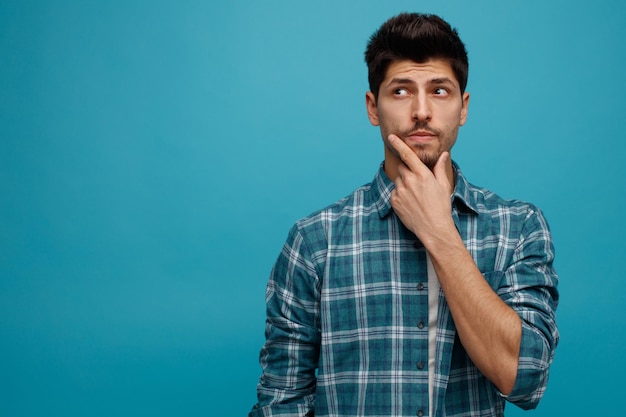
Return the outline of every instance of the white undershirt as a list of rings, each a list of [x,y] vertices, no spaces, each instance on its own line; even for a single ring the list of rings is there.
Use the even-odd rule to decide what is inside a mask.
[[[435,367],[436,334],[437,330],[438,304],[440,285],[430,257],[427,252],[426,258],[427,262],[428,288],[428,304],[429,308],[428,317],[428,364],[429,380],[428,384],[429,394],[429,416],[432,416],[433,408],[433,391]]]

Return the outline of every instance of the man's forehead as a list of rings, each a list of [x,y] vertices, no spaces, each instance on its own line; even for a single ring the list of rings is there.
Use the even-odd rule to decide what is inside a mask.
[[[439,82],[447,79],[457,85],[459,84],[449,60],[435,58],[422,62],[417,62],[410,60],[401,60],[393,61],[387,66],[385,77],[383,84],[387,84],[394,82],[428,81],[433,80]]]

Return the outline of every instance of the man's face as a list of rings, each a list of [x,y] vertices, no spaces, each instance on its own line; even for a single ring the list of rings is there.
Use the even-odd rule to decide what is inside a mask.
[[[385,147],[385,168],[388,174],[396,171],[398,164],[402,163],[397,153],[388,143],[388,136],[392,133],[401,138],[432,171],[434,166],[442,152],[450,151],[456,140],[459,126],[463,125],[466,121],[469,98],[469,93],[462,94],[459,84],[449,63],[444,60],[432,59],[424,63],[417,63],[409,60],[395,61],[389,65],[385,77],[380,87],[377,101],[371,91],[366,94],[366,102],[369,119],[372,125],[380,127]]]

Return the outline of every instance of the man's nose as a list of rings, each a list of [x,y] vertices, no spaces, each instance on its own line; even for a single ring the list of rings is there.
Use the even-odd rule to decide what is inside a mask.
[[[431,104],[425,94],[421,93],[415,95],[413,99],[412,108],[412,117],[414,121],[429,121],[432,117],[432,113]]]

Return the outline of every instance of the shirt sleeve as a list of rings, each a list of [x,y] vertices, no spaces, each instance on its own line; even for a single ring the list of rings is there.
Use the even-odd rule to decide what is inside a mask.
[[[262,368],[262,375],[257,388],[258,402],[250,412],[249,417],[266,416],[298,416],[313,415],[316,386],[316,377],[315,372],[318,364],[320,340],[319,301],[319,278],[312,260],[312,255],[298,227],[294,225],[271,273],[266,292],[267,313],[265,334],[266,340],[260,354],[260,364]]]
[[[522,321],[522,331],[517,375],[515,384],[511,394],[502,397],[524,409],[534,409],[545,392],[550,367],[559,338],[555,315],[559,295],[557,290],[558,278],[553,266],[554,250],[551,236],[547,222],[539,210],[533,208],[529,213],[522,228],[522,236],[514,251],[512,265],[504,272],[503,283],[499,292],[504,301],[518,313]]]

